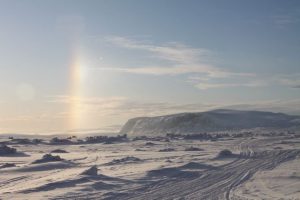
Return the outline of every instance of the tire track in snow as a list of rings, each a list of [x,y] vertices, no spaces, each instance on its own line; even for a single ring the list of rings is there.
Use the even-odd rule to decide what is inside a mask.
[[[249,141],[241,144],[239,148],[242,151],[239,158],[230,163],[225,165],[219,170],[209,170],[205,171],[203,176],[197,177],[191,180],[182,180],[178,179],[160,182],[158,183],[159,187],[145,187],[136,191],[132,191],[132,195],[128,196],[122,196],[122,199],[132,199],[136,200],[147,199],[197,199],[233,199],[232,193],[236,187],[246,181],[255,174],[258,170],[270,170],[282,163],[293,159],[300,154],[300,150],[275,150],[258,152],[254,151],[255,145]],[[118,199],[118,197],[114,197],[113,199]]]

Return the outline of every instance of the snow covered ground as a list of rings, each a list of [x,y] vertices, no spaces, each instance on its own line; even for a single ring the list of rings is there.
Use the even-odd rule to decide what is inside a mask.
[[[300,137],[293,134],[286,134],[281,136],[232,137],[221,138],[215,141],[207,140],[187,140],[177,139],[153,141],[145,140],[140,140],[108,144],[89,144],[55,145],[45,143],[37,144],[21,144],[7,145],[15,148],[24,154],[16,154],[0,156],[0,199],[300,199]],[[50,162],[32,163],[49,153],[60,156],[63,160]],[[99,174],[81,174],[92,166],[97,166]],[[218,156],[219,152],[227,148],[232,151],[233,155]],[[56,149],[65,150],[65,153],[50,153]],[[6,163],[15,164],[15,166],[4,167]],[[8,140],[5,137],[2,141]]]

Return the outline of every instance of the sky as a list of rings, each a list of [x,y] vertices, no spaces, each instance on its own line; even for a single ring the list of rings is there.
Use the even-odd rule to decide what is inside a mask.
[[[249,110],[263,110],[300,115],[300,1],[296,0],[281,1],[277,0],[253,0],[249,1],[231,0],[226,1],[216,0],[47,0],[0,0],[0,133],[31,133],[36,134],[102,132],[118,131],[123,124],[130,118],[142,116],[152,116],[184,112],[195,112],[223,108],[229,108]]]

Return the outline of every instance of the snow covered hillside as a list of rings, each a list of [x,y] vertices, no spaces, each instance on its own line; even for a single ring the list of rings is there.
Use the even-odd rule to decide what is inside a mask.
[[[260,127],[275,128],[286,128],[300,125],[300,116],[292,116],[280,113],[265,112],[257,111],[242,111],[221,109],[206,112],[192,113],[185,113],[154,117],[142,117],[130,119],[123,127],[120,132],[121,134],[137,135],[171,133],[192,134],[207,131],[218,131],[235,130],[248,129]]]

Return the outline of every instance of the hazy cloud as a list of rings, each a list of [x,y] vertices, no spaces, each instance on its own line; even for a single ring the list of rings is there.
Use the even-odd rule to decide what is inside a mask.
[[[159,76],[172,76],[185,75],[186,82],[201,90],[222,88],[243,87],[253,87],[280,86],[285,86],[293,88],[299,88],[300,82],[300,74],[281,74],[265,76],[252,73],[232,72],[234,71],[225,70],[213,64],[212,57],[212,52],[206,49],[200,48],[193,48],[177,42],[167,43],[159,45],[155,45],[151,43],[143,41],[139,41],[126,38],[113,36],[114,37],[106,37],[105,41],[118,47],[125,48],[131,50],[139,50],[151,54],[154,59],[161,59],[167,61],[171,61],[171,63],[152,66],[145,64],[139,67],[117,66],[95,67],[94,69],[105,71],[113,71],[123,73],[139,74]],[[284,18],[275,18],[281,21],[284,22]],[[286,22],[289,20],[286,17]]]
[[[123,97],[82,97],[60,96],[51,96],[49,102],[50,103],[57,103],[70,104],[71,102],[76,103],[83,113],[90,114],[94,113],[95,114],[103,116],[114,115],[127,115],[129,114],[133,116],[146,116],[169,114],[179,112],[185,112],[200,111],[207,110],[213,108],[218,105],[198,103],[190,103],[182,104],[166,102],[148,102],[134,101],[130,99]]]
[[[277,112],[282,112],[290,114],[300,114],[300,99],[288,100],[257,101],[245,102],[233,102],[229,104],[210,104],[199,102],[187,103],[161,102],[139,101],[121,97],[82,97],[58,96],[50,96],[48,103],[59,104],[65,105],[68,109],[70,105],[70,101],[75,102],[77,105],[83,120],[87,120],[92,126],[82,126],[81,129],[71,130],[69,131],[73,133],[89,133],[118,131],[120,128],[129,118],[145,116],[156,116],[163,115],[186,112],[200,112],[222,108],[246,110],[261,110]],[[0,118],[0,124],[3,130],[4,131],[11,130],[4,125],[20,123],[25,127],[29,126],[33,123],[37,123],[46,125],[50,127],[49,132],[55,132],[56,130],[63,130],[64,126],[63,121],[67,120],[70,116],[69,109],[50,113],[46,113],[37,115],[23,115],[11,117]],[[50,126],[59,121],[61,122],[57,124],[62,127],[61,128]],[[106,120],[108,121],[105,126],[101,123]],[[90,127],[89,129],[85,129],[85,127]]]
[[[299,88],[300,84],[300,74],[298,73],[295,74],[283,75],[276,77],[276,79],[279,84],[293,88]]]
[[[204,76],[190,76],[188,80],[188,82],[192,83],[193,85],[199,89],[203,90],[215,88],[219,88],[240,87],[264,87],[277,86],[275,87],[281,86],[293,88],[299,88],[300,84],[300,74],[295,73],[297,74],[278,74],[266,76],[258,75],[254,76],[235,76],[233,75],[229,78],[220,78],[220,77],[216,79],[208,78]]]
[[[193,48],[183,44],[176,42],[167,43],[159,45],[154,45],[150,43],[130,39],[122,37],[107,37],[106,41],[119,47],[131,50],[137,50],[144,51],[152,55],[156,59],[160,59],[172,62],[168,64],[162,64],[155,66],[149,66],[146,64],[140,67],[133,68],[124,66],[118,67],[113,66],[96,68],[96,69],[106,71],[113,71],[127,73],[153,75],[159,76],[170,75],[168,76],[183,75],[193,76],[197,75],[208,80],[217,80],[226,78],[241,77],[252,77],[256,74],[235,72],[222,69],[212,64],[211,59],[212,52],[206,49],[200,48]],[[199,83],[196,81],[189,81],[188,77],[188,82],[193,84],[196,88],[203,89],[225,87],[233,87],[246,85],[243,83],[237,82],[229,84],[227,83]]]
[[[249,102],[241,103],[237,103],[230,105],[224,106],[224,108],[232,109],[245,110],[258,110],[263,111],[280,112],[289,114],[300,115],[300,99],[287,100],[283,100],[275,99],[276,100],[263,101]]]
[[[125,100],[127,98],[121,97],[108,97],[104,98],[100,97],[84,97],[74,96],[62,95],[58,95],[56,96],[50,96],[48,102],[53,103],[63,103],[67,104],[74,103],[80,105],[80,104],[85,105],[91,105],[96,106],[96,105],[106,108],[114,107],[120,103],[118,102],[121,102]]]
[[[197,62],[200,58],[207,57],[210,53],[210,51],[206,49],[196,48],[192,48],[183,44],[176,42],[172,42],[161,45],[156,45],[148,44],[141,42],[122,37],[118,37],[114,36],[115,37],[108,37],[107,36],[106,41],[110,42],[115,45],[129,49],[136,49],[151,52],[157,56],[159,58],[175,62],[176,63],[187,64],[191,64]]]
[[[262,78],[257,76],[251,75],[246,75],[240,76],[242,75],[235,75],[233,74],[229,77],[222,77],[214,78],[202,76],[195,76],[195,75],[188,77],[188,82],[192,84],[199,89],[203,90],[210,89],[224,88],[237,87],[261,87],[269,85],[269,82]]]
[[[138,68],[121,68],[111,69],[114,70],[121,71],[131,73],[148,74],[155,75],[174,75],[179,74],[198,73],[202,73],[207,75],[210,77],[228,77],[233,75],[238,76],[250,76],[254,74],[246,73],[237,73],[224,70],[213,65],[209,63],[209,59],[211,56],[212,52],[206,49],[200,48],[193,48],[178,42],[172,42],[160,45],[146,44],[142,42],[128,39],[123,37],[109,37],[105,39],[111,43],[124,48],[131,49],[136,49],[145,51],[151,53],[153,53],[156,57],[164,60],[173,61],[173,65],[169,66],[142,66]]]
[[[221,108],[228,108],[245,110],[261,110],[290,113],[300,113],[300,103],[300,99],[290,100],[275,100],[267,101],[247,102],[241,103],[237,102],[233,102],[230,104],[208,104],[199,102],[197,103],[185,103],[163,102],[137,101],[122,97],[85,97],[78,100],[80,98],[76,98],[81,105],[82,112],[88,115],[92,115],[103,116],[107,117],[124,116],[136,117],[145,116],[153,116],[170,114],[184,112],[197,112],[211,110]],[[57,102],[52,100],[56,97],[52,97],[50,102],[57,103],[66,103],[74,97],[61,96],[57,96]]]
[[[290,14],[285,14],[273,16],[271,18],[274,24],[280,28],[283,28],[289,25],[295,24],[300,22],[299,14],[295,13],[288,13]]]

